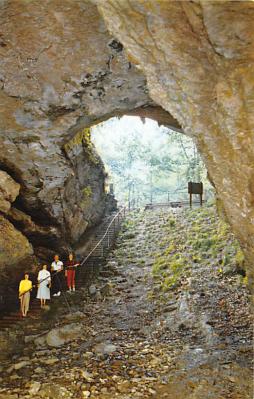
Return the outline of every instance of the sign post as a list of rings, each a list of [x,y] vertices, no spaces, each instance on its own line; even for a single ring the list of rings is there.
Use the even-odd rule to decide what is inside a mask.
[[[109,193],[112,195],[114,195],[114,185],[111,183],[110,182],[109,189]]]

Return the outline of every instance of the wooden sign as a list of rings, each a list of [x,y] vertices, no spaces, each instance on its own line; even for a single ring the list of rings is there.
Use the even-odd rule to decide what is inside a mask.
[[[192,195],[194,194],[198,194],[200,197],[200,204],[202,207],[203,199],[203,184],[202,182],[196,183],[198,182],[188,182],[188,192],[190,196],[190,207],[192,207]]]
[[[192,182],[188,182],[188,193],[191,194],[201,194],[199,195],[203,194],[203,184],[202,182],[198,183]]]

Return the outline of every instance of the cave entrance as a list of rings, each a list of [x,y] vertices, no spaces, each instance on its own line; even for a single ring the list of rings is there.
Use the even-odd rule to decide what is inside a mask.
[[[107,174],[106,191],[113,191],[119,205],[131,208],[143,206],[149,203],[163,203],[188,200],[188,181],[200,181],[204,183],[206,200],[213,195],[213,190],[207,178],[207,171],[192,139],[163,125],[159,125],[155,120],[142,117],[125,115],[121,117],[113,117],[91,128],[91,139],[105,166]]]

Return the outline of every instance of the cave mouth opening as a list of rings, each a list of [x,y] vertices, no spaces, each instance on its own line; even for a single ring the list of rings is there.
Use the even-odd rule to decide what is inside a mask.
[[[107,176],[106,183],[106,191],[114,193],[119,205],[131,208],[142,207],[149,203],[162,203],[188,200],[188,181],[203,182],[205,199],[211,199],[214,194],[213,189],[207,178],[207,172],[196,146],[190,137],[159,124],[154,120],[145,117],[125,115],[121,117],[114,117],[91,127],[91,139],[105,167]]]

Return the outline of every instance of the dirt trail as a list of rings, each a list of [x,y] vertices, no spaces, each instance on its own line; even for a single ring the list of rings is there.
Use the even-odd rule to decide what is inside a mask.
[[[165,210],[147,212],[130,216],[125,230],[118,239],[118,243],[98,281],[90,289],[89,297],[84,290],[71,296],[72,306],[76,312],[72,318],[62,309],[62,315],[58,328],[72,322],[74,327],[63,345],[49,348],[43,340],[29,343],[24,354],[4,363],[0,399],[31,398],[62,398],[133,399],[137,398],[198,399],[252,399],[252,331],[246,286],[239,284],[239,277],[235,274],[218,274],[215,267],[212,271],[207,259],[197,264],[193,263],[174,286],[167,291],[160,292],[158,281],[154,280],[151,271],[166,233],[170,236],[170,220],[174,217],[176,225],[187,223],[182,213],[171,215]],[[74,337],[76,325],[82,326],[82,333]]]

